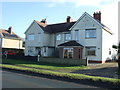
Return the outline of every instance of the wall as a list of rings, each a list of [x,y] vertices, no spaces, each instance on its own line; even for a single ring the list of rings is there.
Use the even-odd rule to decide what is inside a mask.
[[[97,61],[101,61],[102,59],[102,28],[101,27],[94,19],[87,15],[83,16],[85,17],[82,17],[80,21],[76,23],[78,24],[74,25],[71,32],[72,32],[72,38],[73,36],[72,40],[75,40],[75,30],[79,30],[78,34],[79,32],[79,38],[78,42],[82,45],[84,46],[83,51],[83,59],[85,59],[87,57],[89,58],[89,60]],[[85,55],[85,47],[87,46],[96,46],[96,56],[87,56]],[[85,30],[88,29],[96,29],[96,38],[92,38],[86,39],[85,36]]]
[[[30,53],[28,51],[29,48],[27,47],[33,47],[33,52],[31,54],[32,56],[36,56],[37,54],[36,47],[42,47],[43,45],[43,31],[38,24],[33,21],[33,22],[30,26],[25,34],[26,34],[25,43],[25,55],[29,55]],[[30,40],[32,41],[28,40],[28,35],[30,34],[34,34],[35,38],[34,36],[34,40]],[[39,36],[38,38],[38,33],[41,33],[41,41],[38,40]]]
[[[22,44],[23,44],[22,40],[12,39],[2,38],[2,48],[10,48],[19,49],[23,49]]]
[[[112,45],[113,45],[113,42],[114,40],[112,40],[112,35],[106,31],[104,29],[102,30],[102,36],[103,38],[102,38],[102,59],[104,63],[106,60],[109,60],[112,59],[112,54],[111,55],[109,55],[109,49],[111,49],[111,51],[112,51]],[[112,53],[112,52],[111,53]]]

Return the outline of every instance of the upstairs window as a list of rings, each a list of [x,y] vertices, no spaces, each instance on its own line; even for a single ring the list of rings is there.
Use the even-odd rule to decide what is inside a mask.
[[[28,36],[28,40],[31,40],[29,41],[34,40],[34,34],[29,34]]]
[[[79,38],[79,31],[77,30],[75,30],[75,40],[78,40]]]
[[[70,33],[66,33],[65,36],[65,40],[68,40],[66,41],[71,40],[71,34]]]
[[[57,34],[56,38],[57,40],[61,40],[61,34]]]
[[[85,38],[96,38],[96,29],[86,29],[85,32]]]
[[[38,33],[38,41],[41,42],[41,33]]]

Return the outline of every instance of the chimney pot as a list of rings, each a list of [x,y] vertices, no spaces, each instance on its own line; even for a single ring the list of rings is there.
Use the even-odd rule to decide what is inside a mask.
[[[47,18],[43,19],[42,18],[41,23],[45,23],[46,25],[47,21],[46,23],[46,19]]]
[[[9,33],[12,34],[12,27],[9,27],[8,30]]]
[[[95,13],[94,11],[93,17],[97,20],[101,22],[101,12],[100,11],[98,12]]]
[[[72,20],[70,16],[67,16],[66,22],[68,23],[72,22]]]

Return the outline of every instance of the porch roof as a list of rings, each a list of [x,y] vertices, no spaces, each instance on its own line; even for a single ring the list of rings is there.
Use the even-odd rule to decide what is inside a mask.
[[[58,45],[59,46],[79,46],[83,47],[83,45],[79,44],[77,41],[73,40],[69,41]]]

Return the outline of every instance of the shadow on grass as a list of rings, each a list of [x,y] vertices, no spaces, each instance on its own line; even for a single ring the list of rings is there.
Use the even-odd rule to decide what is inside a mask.
[[[118,67],[107,67],[107,68],[99,68],[99,69],[84,69],[84,70],[76,70],[77,71],[71,72],[71,73],[79,73],[80,74],[90,75],[90,76],[100,76],[100,77],[116,78],[116,79],[120,79],[120,70],[118,71]],[[119,72],[119,73],[118,73]]]

